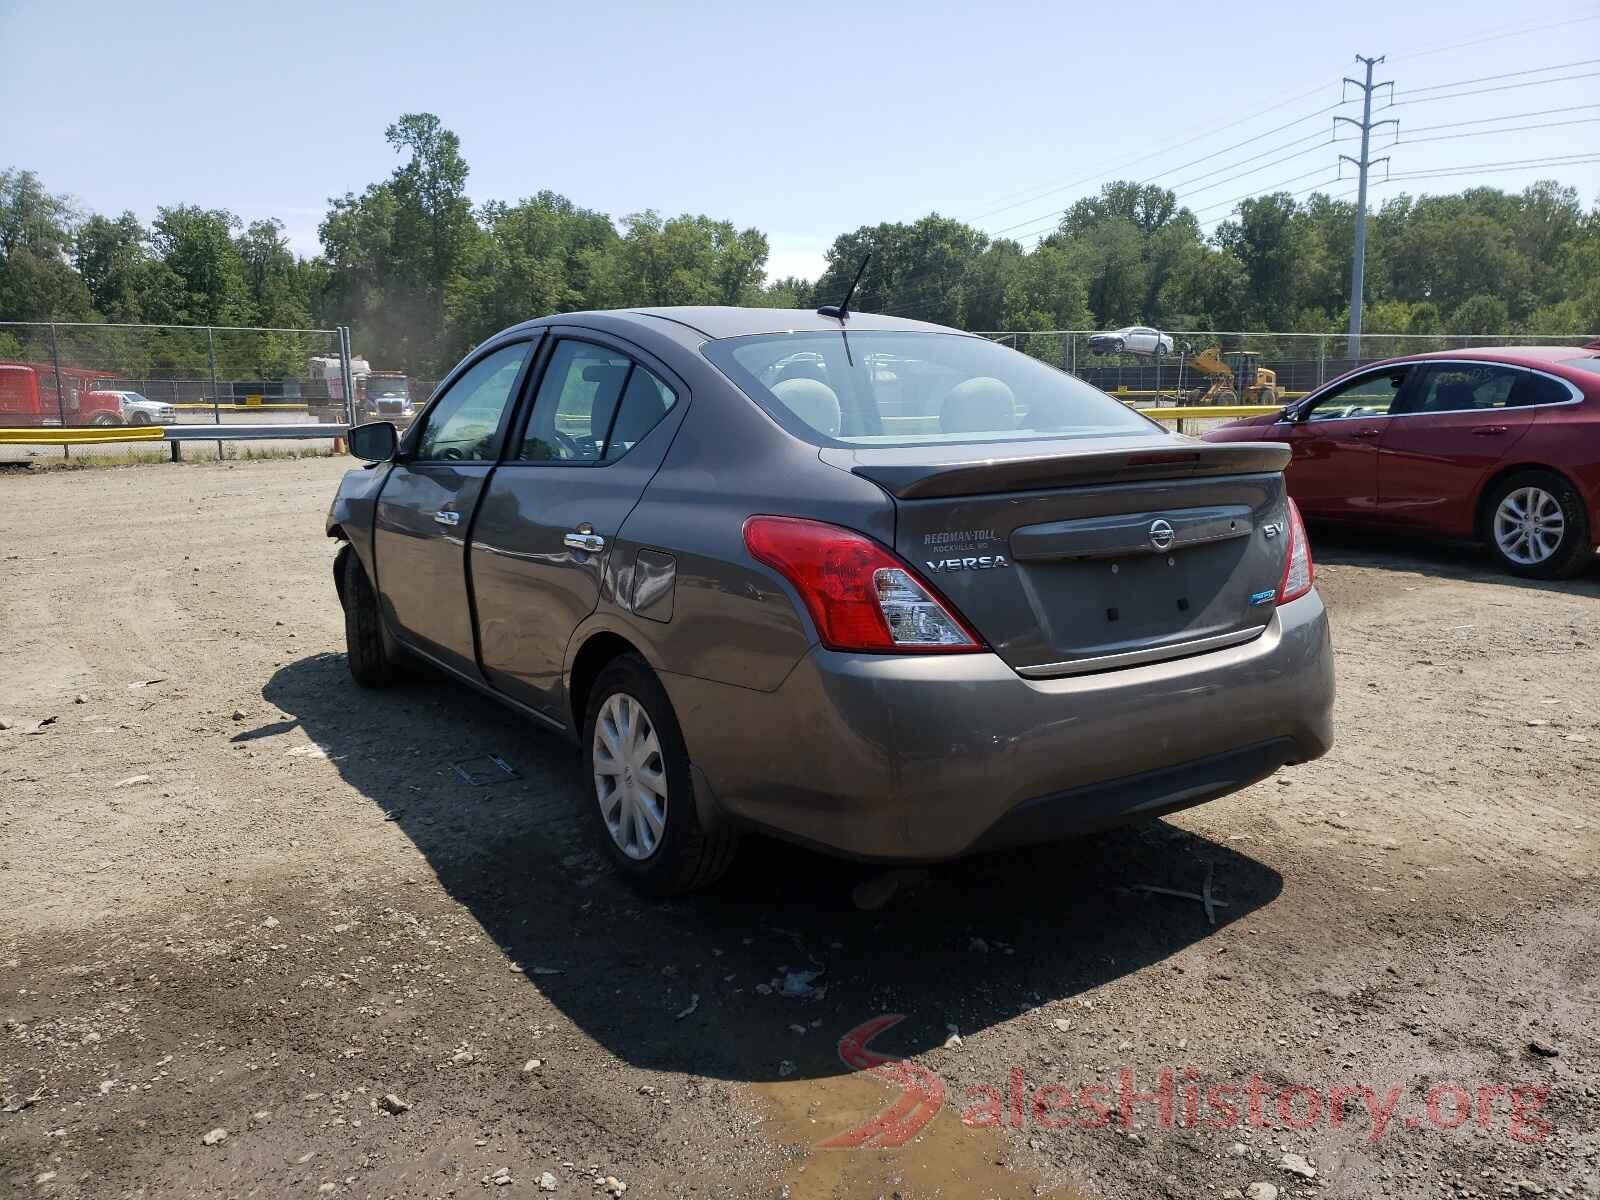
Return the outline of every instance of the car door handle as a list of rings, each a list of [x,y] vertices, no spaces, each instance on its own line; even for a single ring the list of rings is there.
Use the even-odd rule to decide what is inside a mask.
[[[1373,428],[1375,429],[1365,429],[1353,431],[1352,436],[1359,439],[1371,439],[1379,437],[1382,433],[1381,429]]]
[[[460,513],[451,510],[445,509],[437,511],[433,515],[434,522],[443,525],[453,527],[458,525],[460,520]]]
[[[563,540],[565,547],[595,553],[605,550],[606,542],[603,536],[589,532],[572,531],[565,534]]]
[[[1509,427],[1505,425],[1489,425],[1485,426],[1474,427],[1471,432],[1475,436],[1481,436],[1486,437],[1504,435],[1509,431]]]

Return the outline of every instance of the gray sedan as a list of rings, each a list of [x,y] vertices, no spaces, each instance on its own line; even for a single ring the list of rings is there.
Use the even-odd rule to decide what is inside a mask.
[[[996,343],[933,325],[865,315],[703,307],[566,314],[517,325],[484,342],[445,379],[403,438],[386,422],[353,429],[349,444],[369,465],[346,474],[328,519],[355,680],[384,686],[421,660],[579,743],[596,834],[620,872],[643,890],[672,894],[710,883],[727,867],[741,833],[759,830],[867,861],[928,861],[1095,830],[1218,798],[1330,747],[1333,678],[1328,628],[1303,527],[1285,492],[1281,443],[1202,443],[1173,434],[1079,380]]]

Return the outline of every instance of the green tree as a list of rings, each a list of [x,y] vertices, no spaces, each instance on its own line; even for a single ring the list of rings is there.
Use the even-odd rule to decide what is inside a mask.
[[[756,229],[737,230],[731,222],[689,214],[663,220],[655,211],[647,211],[623,217],[624,235],[596,259],[593,297],[598,306],[710,304],[740,305],[752,303],[760,293],[768,247],[766,236]]]
[[[430,113],[404,115],[384,133],[392,149],[409,155],[385,182],[371,184],[360,197],[350,193],[333,201],[320,230],[332,274],[322,307],[347,313],[362,347],[380,363],[433,374],[449,366],[451,334],[446,329],[445,300],[451,283],[473,257],[481,235],[464,188],[469,169],[460,152],[459,138]]]
[[[68,261],[75,213],[68,198],[47,193],[34,172],[8,169],[0,173],[0,320],[34,321],[47,320],[84,320],[90,316],[90,297],[84,281]]]
[[[535,316],[592,307],[594,266],[618,242],[618,234],[606,215],[577,207],[567,198],[547,191],[513,205],[491,201],[478,214],[484,232],[470,265],[450,282],[446,302],[451,354],[456,355],[500,329]]]
[[[179,323],[199,325],[235,325],[251,323],[254,316],[246,285],[243,265],[232,238],[241,221],[227,210],[207,210],[194,206],[159,207],[152,235],[153,249],[178,282],[177,311],[170,316]]]
[[[1219,247],[1233,254],[1244,266],[1249,278],[1246,322],[1250,327],[1271,331],[1286,330],[1299,310],[1299,280],[1303,262],[1310,256],[1312,240],[1307,222],[1293,198],[1285,192],[1244,200],[1239,206],[1237,218],[1221,223],[1215,233]]]
[[[96,214],[91,216],[78,227],[73,238],[73,258],[95,310],[109,321],[135,323],[142,321],[156,281],[152,268],[154,263],[148,247],[149,233],[132,212],[125,212],[115,219]],[[169,288],[164,298],[169,304],[173,297]]]
[[[1507,304],[1498,296],[1481,293],[1471,297],[1456,308],[1451,317],[1451,332],[1461,334],[1496,334],[1508,332],[1510,326],[1510,316]]]
[[[826,256],[828,265],[816,284],[815,293],[819,303],[835,303],[844,296],[865,256],[872,255],[851,303],[855,310],[898,314],[950,325],[964,324],[969,272],[988,245],[988,238],[979,230],[958,221],[932,213],[911,224],[893,223],[865,226],[835,238]]]

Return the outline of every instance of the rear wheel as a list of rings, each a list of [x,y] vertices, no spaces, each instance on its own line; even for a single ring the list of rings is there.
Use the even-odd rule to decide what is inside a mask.
[[[709,886],[729,868],[737,843],[737,833],[726,827],[708,831],[701,824],[695,801],[689,759],[677,719],[662,684],[640,657],[627,653],[611,661],[598,675],[588,697],[583,737],[591,794],[589,806],[603,849],[621,875],[639,890],[656,895],[675,895]]]
[[[1221,406],[1231,406],[1237,404],[1237,394],[1230,388],[1223,388],[1216,392],[1212,401],[1214,405]]]
[[[1551,471],[1529,470],[1507,477],[1488,497],[1485,504],[1486,539],[1504,568],[1514,574],[1534,578],[1557,578],[1575,574],[1589,564],[1591,539],[1588,517],[1581,497],[1566,478]]]
[[[348,665],[353,678],[360,686],[375,688],[391,686],[400,674],[398,664],[390,654],[384,638],[377,596],[354,550],[347,547],[342,554],[343,585],[341,599],[344,607]]]
[[[120,421],[115,414],[107,412],[103,412],[96,415],[92,420],[92,424],[96,426],[106,427],[119,425]]]

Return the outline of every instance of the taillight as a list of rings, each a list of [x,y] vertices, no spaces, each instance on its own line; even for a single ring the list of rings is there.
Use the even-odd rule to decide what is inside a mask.
[[[876,652],[968,652],[984,649],[981,640],[910,566],[885,547],[859,532],[820,522],[789,517],[753,516],[743,524],[744,541],[751,555],[781,573],[800,593],[826,647],[837,650]]]
[[[1308,539],[1302,517],[1293,499],[1288,498],[1289,520],[1289,542],[1277,603],[1282,604],[1299,598],[1311,590],[1316,575]]]

